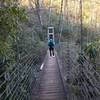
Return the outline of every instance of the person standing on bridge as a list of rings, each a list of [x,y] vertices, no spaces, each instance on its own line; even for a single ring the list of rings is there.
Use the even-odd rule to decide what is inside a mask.
[[[53,57],[54,55],[54,48],[55,44],[53,39],[51,37],[48,41],[48,45],[50,54],[51,57],[53,53]]]

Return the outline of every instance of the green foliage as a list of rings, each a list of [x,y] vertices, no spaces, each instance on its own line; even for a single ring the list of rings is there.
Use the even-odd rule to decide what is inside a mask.
[[[94,42],[89,43],[86,45],[84,50],[85,52],[89,57],[91,60],[93,57],[94,61],[96,59],[99,48],[98,41],[94,41]]]
[[[13,37],[14,38],[17,31],[17,28],[18,22],[23,21],[25,20],[24,9],[20,9],[16,7],[12,6],[14,7],[6,7],[0,8],[0,16],[1,14],[0,19],[0,24],[1,22],[0,27],[1,27],[0,32],[0,40],[1,40],[5,41],[6,39],[9,35]]]
[[[16,36],[16,34],[18,31],[18,25],[20,22],[24,22],[26,20],[25,11],[23,8],[20,8],[12,5],[11,7],[1,7],[0,10],[0,16],[1,14],[0,19],[0,54],[5,54],[5,52],[9,49],[9,45],[13,44],[11,42],[14,42],[12,40],[15,40]],[[11,40],[10,43],[7,42],[10,40],[11,38]]]
[[[17,2],[18,1],[13,2],[13,0],[6,0],[2,2],[2,5],[0,5],[1,6],[0,9],[0,55],[1,59],[0,60],[3,64],[4,65],[0,67],[0,71],[3,67],[4,70],[1,72],[3,72],[8,68],[9,68],[15,63],[15,59],[16,51],[15,51],[13,46],[12,44],[16,42],[16,38],[17,34],[18,33],[20,28],[19,25],[25,21],[26,19],[25,9],[20,7],[18,7]],[[1,61],[2,58],[4,62]],[[7,5],[4,5],[5,4]]]

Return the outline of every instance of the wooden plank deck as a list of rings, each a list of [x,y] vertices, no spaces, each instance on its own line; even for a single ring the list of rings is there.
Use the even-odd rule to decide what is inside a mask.
[[[44,66],[41,78],[39,85],[39,91],[33,95],[33,100],[66,100],[64,89],[63,84],[61,77],[61,76],[58,65],[56,59],[56,57],[50,57],[48,53],[47,57],[46,62],[44,65],[46,66]]]

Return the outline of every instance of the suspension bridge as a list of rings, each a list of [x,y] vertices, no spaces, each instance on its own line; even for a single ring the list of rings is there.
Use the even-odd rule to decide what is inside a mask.
[[[34,91],[33,92],[33,98],[37,99],[36,100],[40,99],[38,100],[66,100],[65,91],[64,89],[62,77],[61,77],[59,65],[57,60],[57,56],[53,57],[51,57],[49,56],[49,52],[48,52],[46,57],[45,60],[44,64],[43,64],[44,66],[42,68],[43,72],[41,72],[41,78],[39,83],[39,87],[37,92],[36,94],[36,90]]]
[[[84,43],[83,37],[83,33],[82,6],[82,0],[79,1],[80,5],[79,7],[80,9],[80,33],[79,31],[80,37],[80,45],[75,44],[70,38],[69,34],[66,41],[67,42],[61,40],[62,38],[63,29],[64,25],[63,20],[64,22],[64,13],[63,9],[66,8],[64,5],[64,0],[61,0],[60,9],[60,11],[58,23],[59,32],[58,37],[58,42],[55,46],[55,56],[50,56],[48,48],[46,47],[44,51],[41,50],[41,54],[32,54],[29,50],[29,53],[23,56],[21,56],[13,66],[12,69],[9,69],[5,72],[0,74],[0,100],[100,100],[100,72],[96,69],[100,64],[92,63],[91,63],[89,59],[85,54],[83,48],[83,41]],[[53,36],[54,40],[56,37],[54,36],[55,34],[53,24],[51,20],[52,4],[51,0],[50,0],[48,9],[49,7],[48,29],[53,28],[53,31],[50,32],[54,34],[49,34],[49,30],[47,33],[48,34],[47,38],[49,38],[49,35],[53,35]],[[43,23],[41,17],[38,12],[39,21],[41,28]],[[69,20],[71,19],[67,17],[67,25],[69,25]],[[42,58],[41,62],[40,60],[40,55]],[[37,9],[41,10],[38,6]],[[67,5],[67,11],[69,9]],[[1,62],[0,66],[3,66]]]

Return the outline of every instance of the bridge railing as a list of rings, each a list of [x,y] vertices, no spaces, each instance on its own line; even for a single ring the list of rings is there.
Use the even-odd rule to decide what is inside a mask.
[[[29,53],[25,55],[20,57],[20,58],[17,62],[17,63],[12,66],[13,67],[7,69],[6,72],[2,73],[0,76],[0,100],[31,100],[32,94],[32,87],[35,86],[36,83],[37,73],[39,73],[41,62],[42,64],[43,59],[45,56],[46,49],[44,47],[43,51],[42,49],[38,55],[36,54],[38,53],[33,53],[33,54],[29,52]],[[2,78],[2,82],[1,80]]]
[[[3,92],[3,93],[0,94],[0,96],[1,100],[10,100],[18,98],[17,99],[23,97],[24,99],[24,96],[27,96],[27,98],[31,96],[28,95],[30,94],[31,86],[32,81],[35,80],[35,77],[33,77],[33,72],[37,70],[33,67],[36,67],[36,65],[34,65],[35,61],[38,60],[38,56],[35,56],[34,58],[31,56],[30,56],[26,58],[23,58],[24,61],[18,63],[14,65],[12,70],[9,70],[1,75],[0,77],[6,78],[5,79],[0,86],[1,90],[3,88],[5,88]]]
[[[84,55],[82,56],[84,60],[82,63],[78,63],[78,54],[77,50],[75,50],[75,46],[73,49],[70,44],[69,47],[66,45],[68,43],[62,43],[61,48],[62,51],[59,54],[60,58],[62,61],[63,67],[65,74],[64,74],[66,78],[65,77],[66,84],[70,87],[70,91],[68,92],[72,92],[69,94],[75,95],[77,99],[78,100],[99,100],[100,96],[100,71],[97,71],[94,65],[89,62],[88,59],[85,58]],[[77,54],[74,53],[76,53],[77,51]],[[97,67],[99,67],[98,65]]]

